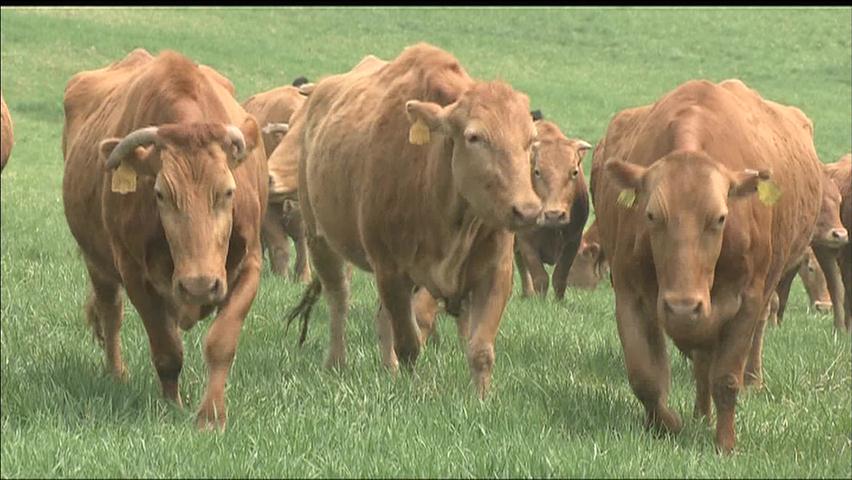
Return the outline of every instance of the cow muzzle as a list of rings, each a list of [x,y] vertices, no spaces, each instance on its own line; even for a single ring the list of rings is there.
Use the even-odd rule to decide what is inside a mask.
[[[526,201],[512,204],[510,222],[510,230],[517,230],[535,225],[542,209],[541,201]]]
[[[174,284],[175,293],[176,297],[190,304],[202,305],[219,303],[225,297],[226,291],[225,281],[219,277],[204,275],[188,276],[176,278]]]
[[[569,214],[566,210],[558,209],[549,209],[544,211],[538,216],[536,224],[540,226],[551,227],[566,225],[570,222],[570,218]]]

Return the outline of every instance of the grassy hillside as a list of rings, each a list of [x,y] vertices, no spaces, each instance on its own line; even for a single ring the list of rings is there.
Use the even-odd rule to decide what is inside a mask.
[[[815,123],[817,152],[826,163],[852,150],[852,9],[667,9],[471,8],[0,9],[0,81],[15,123],[16,145],[0,182],[0,476],[123,477],[415,476],[768,477],[852,477],[852,342],[834,335],[830,317],[808,311],[805,290],[796,282],[783,326],[766,332],[764,390],[741,395],[737,414],[738,453],[722,459],[713,452],[713,429],[691,418],[694,388],[688,363],[672,352],[672,404],[686,422],[679,436],[660,439],[642,430],[643,410],[628,386],[615,325],[613,293],[607,284],[592,292],[569,291],[566,301],[520,299],[517,281],[498,336],[494,389],[487,402],[476,400],[452,319],[443,317],[438,328],[442,341],[427,346],[413,375],[402,373],[395,381],[381,368],[373,321],[377,295],[370,275],[355,274],[348,334],[349,368],[338,374],[321,368],[327,342],[327,309],[319,304],[304,348],[295,348],[296,334],[283,335],[282,313],[296,302],[302,287],[273,276],[265,265],[260,291],[244,327],[228,388],[229,426],[223,435],[196,433],[191,422],[206,380],[201,345],[209,320],[184,335],[185,359],[181,388],[188,408],[182,412],[161,400],[142,322],[128,301],[122,338],[131,381],[118,386],[102,373],[103,356],[84,325],[83,309],[88,278],[62,213],[62,96],[67,79],[77,71],[102,67],[140,46],[153,52],[172,48],[215,68],[234,82],[239,100],[305,75],[312,79],[347,70],[368,53],[392,59],[407,45],[424,40],[454,53],[473,77],[505,80],[529,95],[533,104],[570,134],[595,144],[619,109],[650,103],[685,80],[739,78],[772,100],[801,107]]]

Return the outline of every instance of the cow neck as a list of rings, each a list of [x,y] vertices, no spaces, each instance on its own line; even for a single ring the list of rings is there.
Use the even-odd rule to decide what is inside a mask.
[[[441,143],[430,151],[432,157],[428,163],[430,174],[425,177],[431,180],[424,186],[431,188],[434,193],[434,202],[430,202],[436,210],[434,217],[440,221],[438,228],[431,228],[427,233],[434,243],[435,248],[427,249],[438,254],[437,262],[430,264],[429,269],[430,277],[444,297],[454,297],[466,290],[465,282],[467,270],[472,254],[484,247],[487,242],[491,241],[496,230],[487,226],[473,211],[456,186],[452,174],[453,140],[445,137]]]

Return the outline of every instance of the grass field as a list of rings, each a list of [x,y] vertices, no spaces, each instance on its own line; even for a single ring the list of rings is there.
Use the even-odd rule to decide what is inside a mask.
[[[265,264],[260,291],[246,322],[228,388],[229,425],[224,435],[196,433],[192,420],[206,380],[200,346],[209,321],[186,333],[182,392],[188,409],[181,411],[161,400],[142,322],[128,301],[122,338],[131,380],[125,386],[114,383],[102,371],[103,356],[85,326],[83,314],[87,277],[64,218],[61,198],[63,93],[68,77],[81,70],[99,68],[141,46],[154,53],[170,47],[217,69],[234,82],[239,100],[305,75],[312,79],[347,70],[368,53],[392,59],[406,46],[424,40],[451,51],[475,78],[502,78],[523,92],[567,133],[597,143],[617,110],[651,102],[687,79],[740,78],[768,98],[802,108],[815,123],[817,152],[826,163],[852,150],[852,9],[413,9],[1,9],[2,92],[13,114],[16,144],[2,179],[2,270],[0,348],[0,477],[352,477],[374,476],[503,477],[852,477],[852,357],[849,337],[835,337],[830,317],[809,312],[803,287],[795,283],[783,328],[768,329],[765,350],[765,389],[741,394],[737,415],[738,451],[726,459],[714,454],[713,429],[691,418],[694,388],[688,363],[672,351],[672,404],[686,422],[680,435],[659,439],[641,429],[643,410],[628,386],[614,320],[614,299],[607,283],[592,292],[569,291],[566,301],[520,299],[518,281],[501,325],[492,395],[483,403],[475,398],[465,359],[449,316],[439,321],[440,342],[426,346],[413,375],[402,373],[395,381],[381,368],[373,322],[377,293],[369,275],[355,274],[348,334],[349,368],[337,374],[321,368],[327,343],[327,309],[320,302],[304,348],[297,348],[294,331],[284,338],[282,315],[297,299],[303,287],[272,276]]]

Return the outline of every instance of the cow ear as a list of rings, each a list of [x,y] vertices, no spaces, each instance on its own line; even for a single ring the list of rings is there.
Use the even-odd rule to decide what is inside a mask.
[[[731,182],[729,192],[729,197],[744,197],[756,193],[760,182],[765,180],[769,180],[771,175],[769,170],[761,170],[745,169],[745,170],[731,174]]]
[[[108,138],[100,142],[99,147],[99,159],[106,169],[113,170],[119,167],[123,163],[130,167],[138,174],[154,176],[159,172],[161,166],[155,145],[141,146],[137,146],[131,149],[126,155],[113,165],[108,165],[107,160],[121,141],[121,138]]]
[[[421,145],[430,142],[430,133],[443,127],[446,120],[445,108],[436,103],[430,102],[423,102],[415,100],[411,100],[405,103],[405,109],[408,120],[412,124],[409,133],[409,142],[416,145]]]
[[[614,159],[611,159],[605,163],[605,169],[618,187],[622,189],[627,189],[640,190],[642,185],[643,178],[648,168]]]
[[[228,127],[232,142],[231,147],[228,153],[228,162],[231,169],[238,167],[254,150],[262,141],[260,134],[260,129],[256,121],[252,115],[247,115],[239,129],[244,143],[240,146],[240,141],[234,142],[236,137],[231,132],[237,129],[232,125]]]

